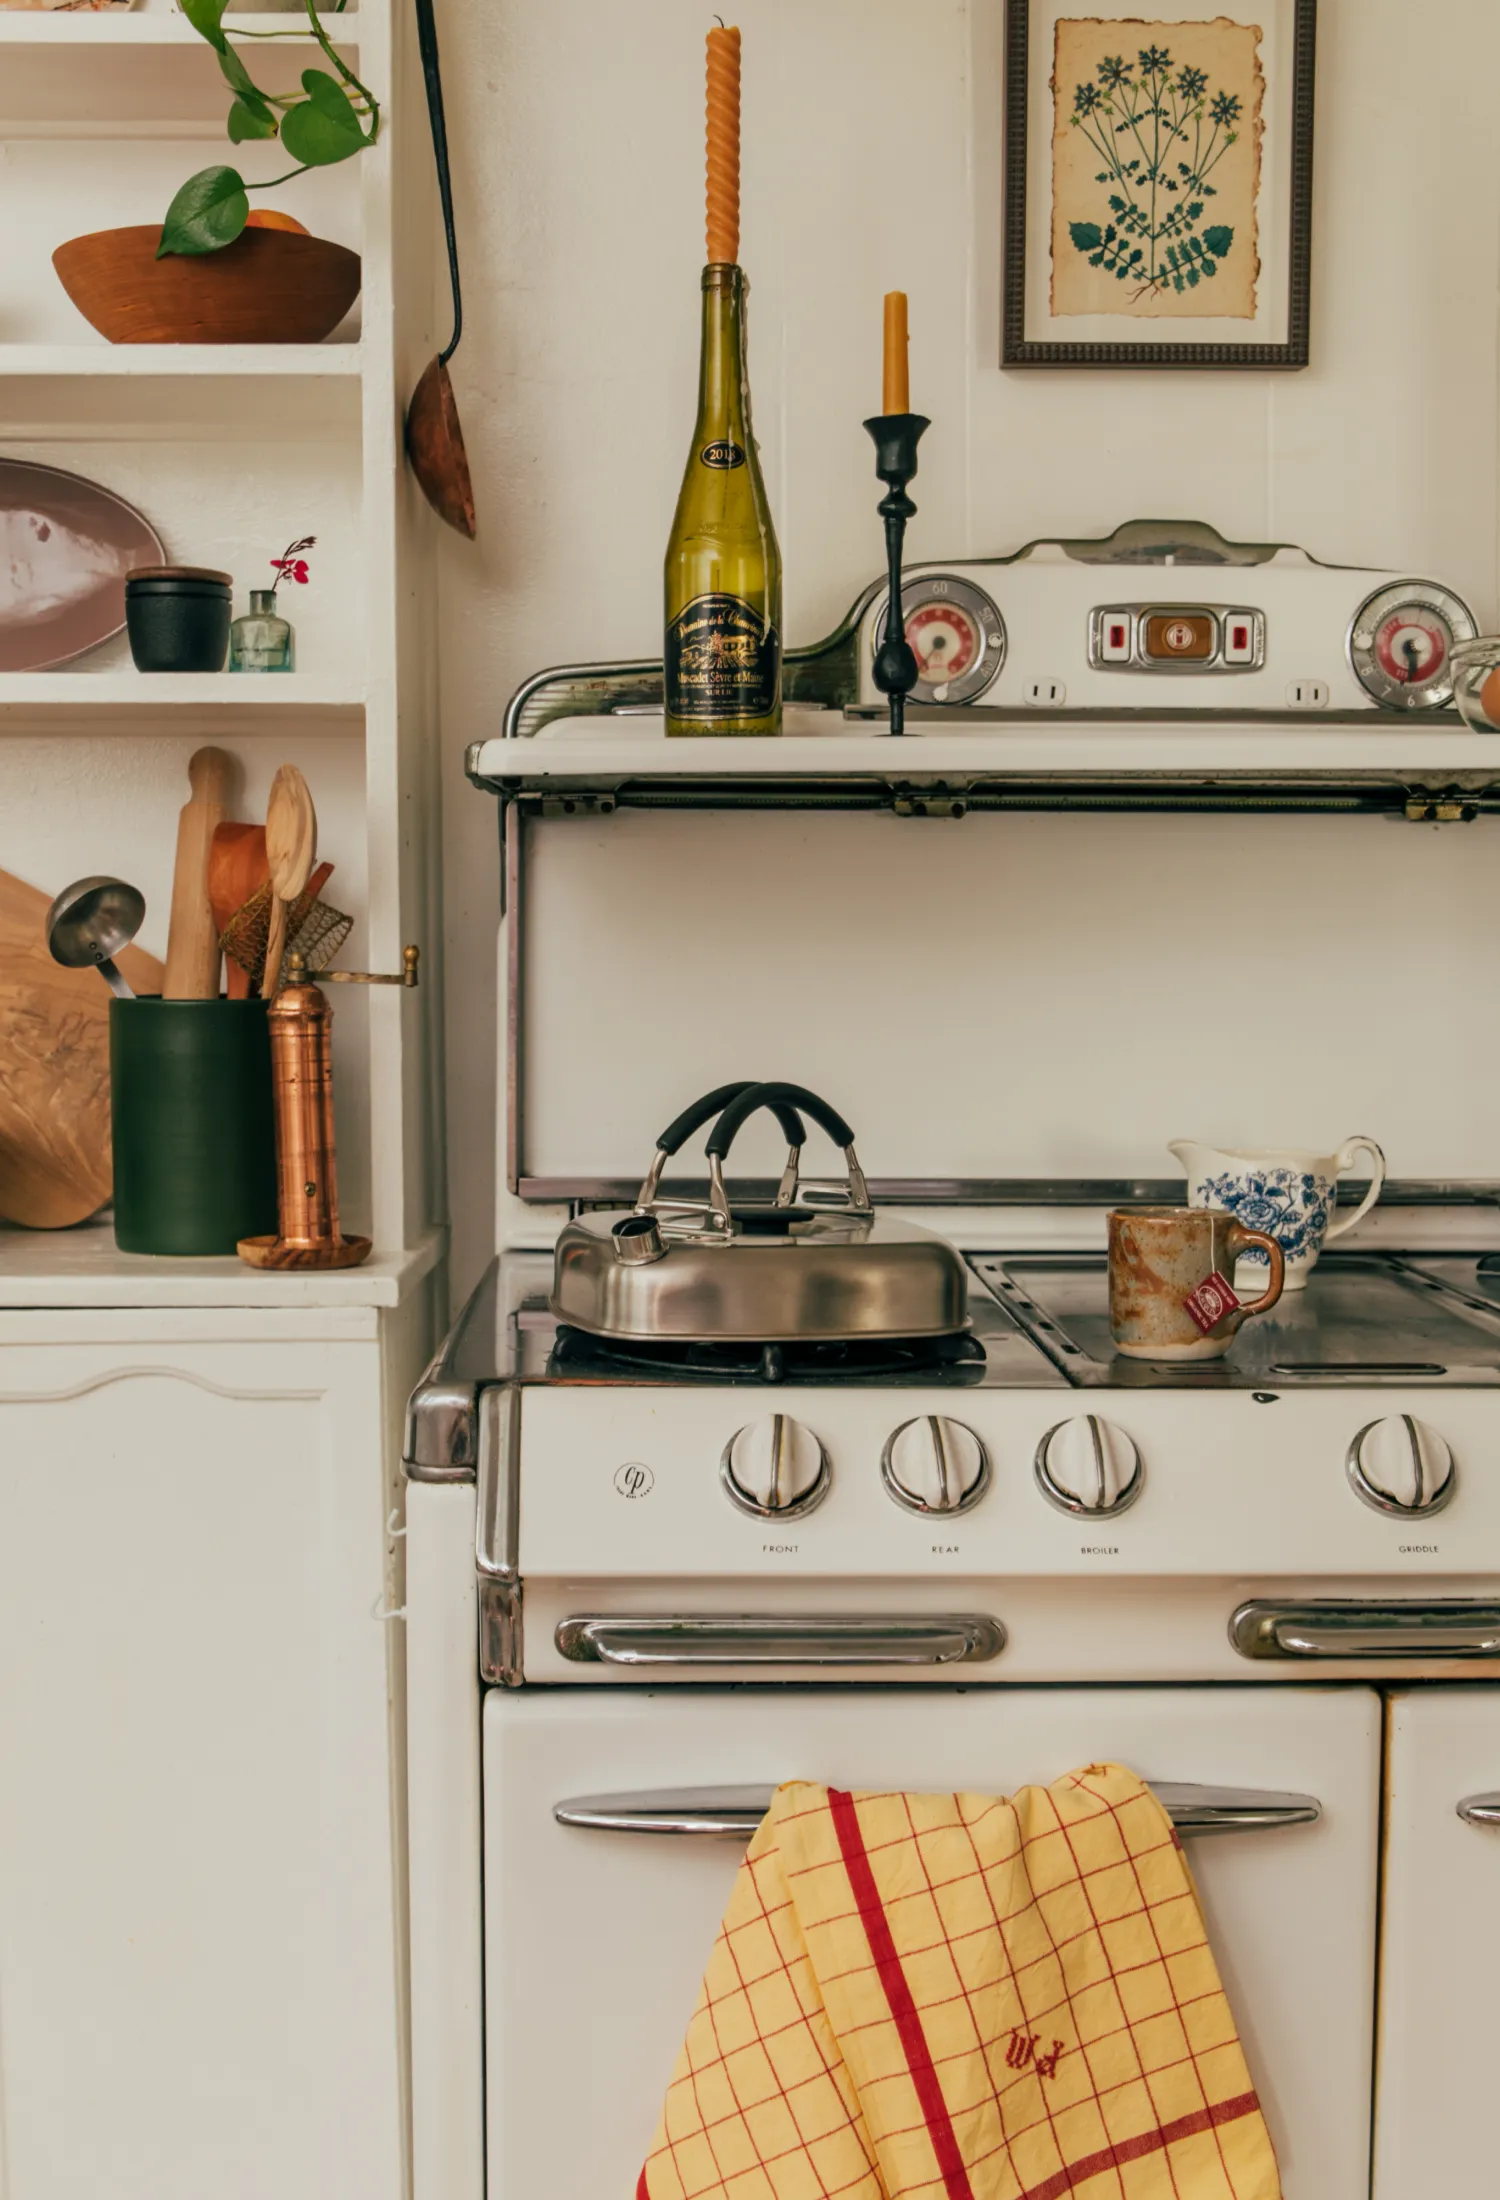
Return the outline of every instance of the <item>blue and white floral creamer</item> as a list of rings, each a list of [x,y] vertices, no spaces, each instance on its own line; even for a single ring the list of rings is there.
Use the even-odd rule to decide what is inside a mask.
[[[1190,1140],[1171,1140],[1169,1148],[1186,1170],[1188,1205],[1228,1210],[1245,1225],[1275,1237],[1286,1257],[1285,1290],[1304,1289],[1324,1244],[1351,1231],[1379,1200],[1387,1167],[1381,1148],[1369,1137],[1352,1136],[1332,1155],[1319,1156],[1294,1150],[1225,1151]],[[1333,1224],[1338,1175],[1351,1168],[1360,1153],[1370,1157],[1370,1189],[1357,1210]],[[1248,1253],[1243,1260],[1265,1266],[1264,1255]]]

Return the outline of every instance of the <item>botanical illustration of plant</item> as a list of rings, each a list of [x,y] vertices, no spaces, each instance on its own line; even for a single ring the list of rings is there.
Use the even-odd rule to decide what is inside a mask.
[[[1174,67],[1170,50],[1155,44],[1139,49],[1135,63],[1115,54],[1098,62],[1097,80],[1076,84],[1070,125],[1082,132],[1104,162],[1094,181],[1115,187],[1109,194],[1110,221],[1071,220],[1068,235],[1090,264],[1131,285],[1132,303],[1168,287],[1180,294],[1215,276],[1234,244],[1235,228],[1222,222],[1200,227],[1218,188],[1208,180],[1237,138],[1244,102],[1228,90],[1213,91],[1206,72],[1187,63]]]
[[[1254,318],[1259,271],[1259,203],[1265,86],[1260,26],[1222,16],[1170,22],[1113,17],[1058,18],[1052,77],[1052,311],[1057,314]]]

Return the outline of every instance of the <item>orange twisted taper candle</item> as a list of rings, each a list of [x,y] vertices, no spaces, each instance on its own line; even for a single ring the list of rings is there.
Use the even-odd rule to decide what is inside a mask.
[[[707,256],[710,263],[734,263],[738,261],[739,238],[740,102],[740,29],[717,26],[707,33]]]

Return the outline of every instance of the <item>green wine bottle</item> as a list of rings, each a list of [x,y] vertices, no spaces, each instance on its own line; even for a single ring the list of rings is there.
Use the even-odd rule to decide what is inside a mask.
[[[776,735],[781,732],[781,561],[751,425],[744,324],[745,280],[738,264],[715,262],[703,269],[703,328],[698,416],[665,559],[665,730],[669,736]]]

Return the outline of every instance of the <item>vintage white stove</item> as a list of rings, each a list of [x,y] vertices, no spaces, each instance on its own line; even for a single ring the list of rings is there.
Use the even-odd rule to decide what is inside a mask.
[[[574,668],[530,682],[471,768],[503,801],[505,868],[500,1254],[413,1399],[408,1432],[407,1589],[413,2107],[417,2200],[591,2200],[632,2190],[747,1828],[779,1779],[1006,1790],[1094,1757],[1120,1758],[1157,1784],[1182,1827],[1291,2200],[1398,2200],[1484,2188],[1490,2174],[1487,1981],[1500,1947],[1500,1242],[1488,951],[1500,907],[1482,821],[1500,802],[1493,749],[1444,709],[1438,658],[1469,617],[1452,590],[1334,568],[1151,528],[988,565],[948,564],[908,612],[932,672],[907,742],[886,742],[863,713],[876,590],[788,682],[809,712],[785,743],[664,743],[651,727],[653,667]],[[642,1144],[684,1094],[751,1067],[801,1076],[855,1117],[875,1199],[945,1233],[965,1254],[970,1329],[943,1347],[601,1347],[550,1313],[551,1240],[571,1212],[634,1198]],[[1181,1196],[1161,1157],[1171,1136],[1335,1142],[1357,1124],[1380,1135],[1396,1172],[1375,1215],[1219,1362],[1168,1370],[1111,1354],[1101,1251],[1107,1205]],[[770,1135],[746,1165],[765,1192]]]

